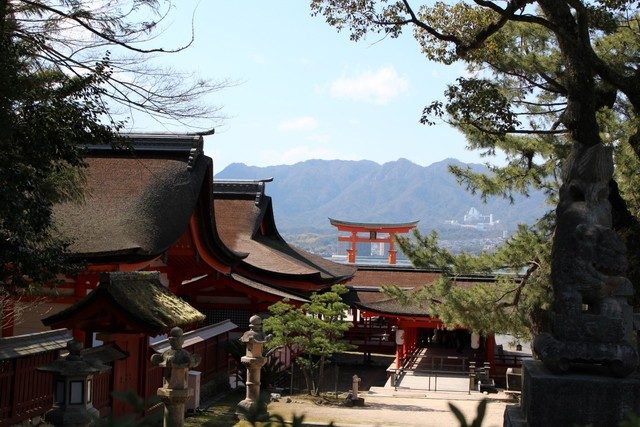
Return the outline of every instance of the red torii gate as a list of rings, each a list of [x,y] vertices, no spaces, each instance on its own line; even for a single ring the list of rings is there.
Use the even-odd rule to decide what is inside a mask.
[[[338,231],[343,231],[351,233],[349,236],[338,236],[338,241],[351,242],[351,248],[347,249],[348,259],[348,263],[355,263],[357,254],[356,245],[357,242],[369,242],[388,243],[389,247],[388,256],[388,263],[392,265],[396,264],[395,235],[407,233],[416,226],[419,221],[415,221],[404,223],[367,223],[343,221],[329,218],[331,225],[337,227]],[[368,236],[358,236],[358,233],[368,233]]]

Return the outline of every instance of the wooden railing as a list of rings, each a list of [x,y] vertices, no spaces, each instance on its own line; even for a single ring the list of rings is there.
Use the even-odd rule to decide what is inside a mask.
[[[395,344],[392,333],[391,335],[386,327],[386,326],[379,327],[367,325],[359,325],[361,324],[351,327],[345,334],[344,339],[353,345],[357,347],[359,351],[374,351],[382,353],[391,353],[395,352]]]
[[[0,361],[0,427],[9,426],[45,413],[51,407],[53,400],[52,375],[37,371],[36,368],[50,363],[57,358],[57,351],[49,351],[28,356]]]
[[[92,398],[93,406],[100,412],[100,416],[103,417],[110,415],[111,411],[111,396],[110,396],[112,377],[112,372],[110,370],[94,376],[93,381],[93,387]]]

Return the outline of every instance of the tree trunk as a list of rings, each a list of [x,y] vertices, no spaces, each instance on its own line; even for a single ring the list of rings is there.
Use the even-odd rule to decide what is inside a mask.
[[[310,369],[311,368],[302,366],[302,371],[304,376],[305,382],[307,389],[308,394],[311,395],[313,394],[313,383]]]
[[[320,394],[324,386],[324,374],[325,360],[325,356],[321,356],[319,363],[318,383],[318,387],[317,394]]]
[[[632,302],[633,308],[640,308],[640,222],[629,210],[625,200],[621,197],[616,180],[611,180],[609,187],[609,202],[611,203],[612,221],[612,227],[620,237],[626,245],[627,251],[628,270],[626,275],[634,285],[635,291]]]

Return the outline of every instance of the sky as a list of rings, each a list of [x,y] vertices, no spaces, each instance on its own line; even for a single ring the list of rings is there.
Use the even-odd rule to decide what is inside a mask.
[[[410,32],[398,39],[371,36],[357,43],[350,41],[348,32],[338,32],[320,17],[311,17],[308,1],[302,0],[246,0],[242,1],[204,0],[199,1],[181,0],[170,14],[170,27],[155,41],[167,47],[177,46],[189,40],[191,32],[191,18],[195,10],[195,41],[191,47],[180,53],[157,58],[162,63],[183,71],[192,71],[204,78],[233,81],[233,85],[209,95],[205,101],[220,106],[226,119],[216,126],[215,135],[205,137],[205,153],[213,158],[215,173],[236,162],[257,166],[292,164],[309,159],[372,160],[382,164],[402,157],[424,166],[451,157],[467,162],[482,162],[476,152],[466,150],[464,137],[445,123],[427,127],[419,123],[422,109],[433,100],[442,99],[446,85],[465,72],[462,65],[446,66],[429,62],[421,53]],[[183,128],[170,127],[144,118],[136,118],[128,130],[143,131],[191,131]]]

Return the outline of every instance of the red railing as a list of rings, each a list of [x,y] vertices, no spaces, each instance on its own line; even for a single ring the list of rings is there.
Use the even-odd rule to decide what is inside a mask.
[[[100,412],[100,416],[103,417],[110,415],[111,411],[111,396],[112,370],[94,376],[93,381],[92,401],[95,408]]]
[[[50,351],[23,357],[5,360],[0,362],[0,427],[9,426],[44,413],[51,408],[53,397],[52,378],[50,374],[38,372],[36,368],[50,363],[57,358],[57,351]]]

